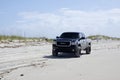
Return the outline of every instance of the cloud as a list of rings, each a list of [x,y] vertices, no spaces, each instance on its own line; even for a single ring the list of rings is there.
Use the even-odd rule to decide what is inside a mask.
[[[83,32],[87,34],[87,35],[96,34],[102,34],[111,36],[115,36],[120,37],[120,32],[119,34],[120,26],[120,9],[103,10],[93,11],[88,11],[74,10],[66,8],[61,8],[61,9],[56,11],[52,13],[48,13],[32,12],[22,12],[18,14],[19,16],[19,20],[17,20],[13,27],[17,27],[14,29],[16,29],[15,31],[19,30],[20,31],[26,33],[26,36],[41,36],[52,37],[52,38],[58,35],[63,32],[68,31],[72,31]]]

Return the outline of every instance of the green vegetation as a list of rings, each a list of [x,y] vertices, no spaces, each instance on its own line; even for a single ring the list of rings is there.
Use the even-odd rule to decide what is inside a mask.
[[[21,40],[26,39],[24,37],[12,35],[12,36],[0,35],[0,41],[3,40]]]
[[[36,37],[25,37],[13,35],[11,36],[4,35],[0,35],[0,41],[4,41],[5,40],[11,42],[15,40],[24,41],[36,41],[40,42],[41,41],[52,42],[52,39],[50,39],[43,37],[38,37],[40,38]]]
[[[89,39],[96,40],[101,40],[102,39],[107,40],[111,39],[112,40],[120,40],[120,38],[115,37],[111,37],[103,35],[91,35],[93,36],[88,36]]]
[[[15,40],[24,41],[36,41],[40,42],[41,41],[51,42],[54,40],[50,39],[49,39],[45,37],[25,37],[13,35],[11,36],[4,35],[0,35],[0,41],[4,41],[5,40],[11,42]],[[120,38],[112,37],[107,36],[103,35],[92,35],[87,37],[90,39],[95,40],[100,40],[102,39],[107,40],[111,40],[109,39],[114,40],[120,40]]]

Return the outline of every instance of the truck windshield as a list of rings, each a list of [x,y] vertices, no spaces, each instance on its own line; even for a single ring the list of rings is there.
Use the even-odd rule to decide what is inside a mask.
[[[79,38],[79,33],[64,33],[59,37],[62,38],[71,38],[76,39],[74,38]]]

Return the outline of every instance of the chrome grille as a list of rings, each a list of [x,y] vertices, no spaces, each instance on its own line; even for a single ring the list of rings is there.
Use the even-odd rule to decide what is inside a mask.
[[[70,46],[70,42],[57,42],[57,45],[60,46],[67,47],[65,46]]]

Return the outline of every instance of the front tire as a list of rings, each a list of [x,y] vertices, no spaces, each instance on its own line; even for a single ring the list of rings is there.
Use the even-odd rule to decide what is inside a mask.
[[[58,56],[58,52],[57,51],[53,51],[52,49],[52,55],[54,56]]]
[[[77,49],[77,51],[75,53],[75,57],[80,57],[81,53],[81,49]]]
[[[91,52],[91,47],[87,47],[86,50],[86,54],[90,54]]]

